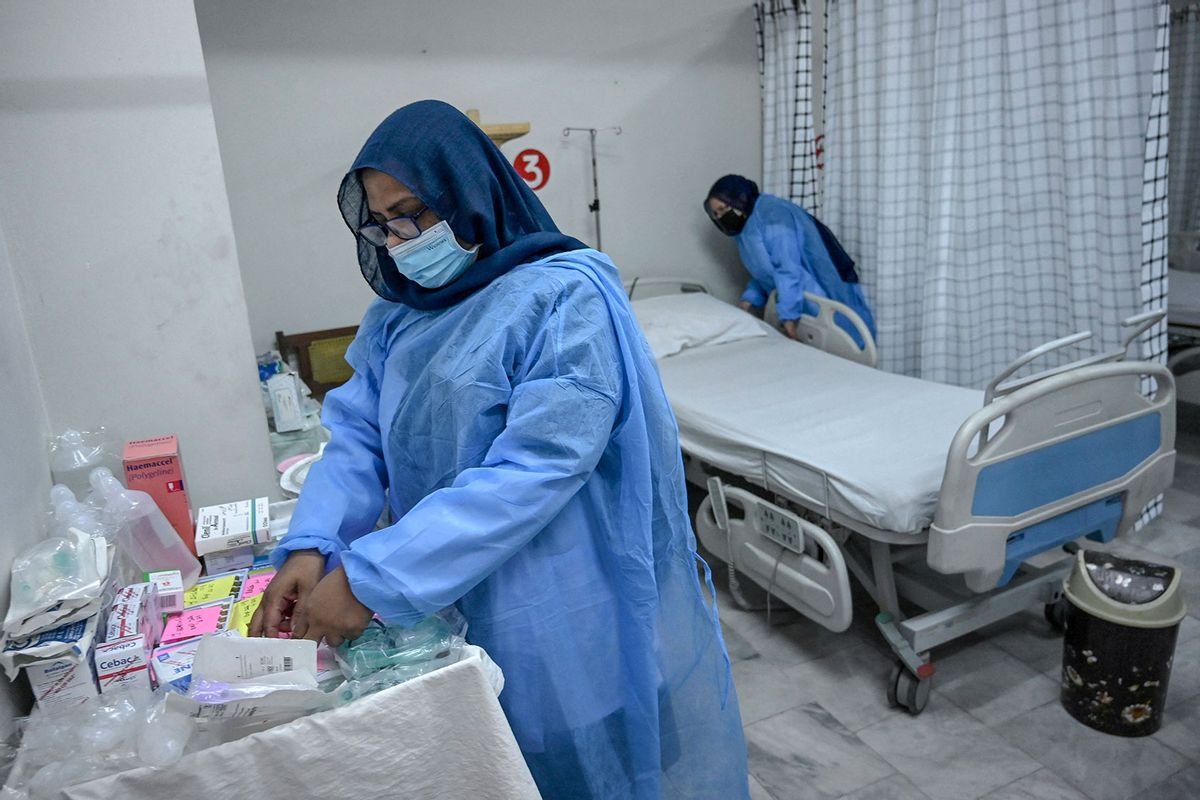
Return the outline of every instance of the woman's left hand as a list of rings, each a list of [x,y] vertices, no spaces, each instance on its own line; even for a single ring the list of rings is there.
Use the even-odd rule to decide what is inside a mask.
[[[798,340],[797,327],[797,320],[783,320],[782,323],[783,329],[788,338],[795,340]]]
[[[360,636],[372,618],[373,612],[357,600],[352,591],[343,567],[339,566],[324,577],[303,601],[298,603],[293,613],[292,626],[292,637],[307,639],[320,642],[323,637],[331,647],[337,647],[344,641],[352,640]]]

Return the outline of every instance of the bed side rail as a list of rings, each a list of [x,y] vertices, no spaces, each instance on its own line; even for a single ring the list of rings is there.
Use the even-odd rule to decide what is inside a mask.
[[[1167,368],[1150,362],[1107,361],[1044,374],[1017,389],[1008,389],[963,423],[951,444],[935,519],[929,535],[928,564],[937,571],[948,574],[962,573],[972,591],[982,592],[1005,584],[1025,559],[1084,535],[1106,542],[1130,529],[1147,503],[1170,486],[1175,464],[1175,386]],[[1142,394],[1143,379],[1150,379],[1157,388],[1151,397]]]
[[[696,514],[696,533],[705,548],[766,590],[809,618],[834,632],[846,631],[852,620],[853,606],[846,563],[836,542],[828,532],[786,509],[740,488],[724,486],[720,478],[714,477],[707,481],[709,491]]]
[[[877,366],[878,356],[874,339],[862,318],[849,306],[832,299],[805,292],[803,298],[817,305],[819,310],[817,316],[803,315],[797,320],[797,334],[801,341],[831,354],[871,367]],[[861,348],[844,328],[837,324],[836,316],[840,314],[844,316],[859,334],[865,344]]]

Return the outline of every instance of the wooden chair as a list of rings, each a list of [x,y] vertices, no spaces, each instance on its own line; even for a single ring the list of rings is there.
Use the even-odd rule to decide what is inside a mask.
[[[357,325],[339,328],[290,334],[286,335],[281,331],[276,332],[276,346],[285,362],[291,364],[317,400],[322,399],[327,391],[343,384],[352,376],[353,370],[345,360],[345,353],[358,331]]]

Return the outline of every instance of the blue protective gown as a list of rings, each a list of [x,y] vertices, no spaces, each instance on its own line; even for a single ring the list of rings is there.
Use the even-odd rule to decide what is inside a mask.
[[[803,314],[818,315],[817,305],[803,298],[805,292],[842,302],[857,312],[874,336],[875,323],[860,284],[844,282],[835,266],[811,216],[803,209],[789,201],[769,194],[760,194],[741,232],[734,237],[743,263],[752,276],[741,299],[756,307],[763,307],[772,291],[777,291],[776,309],[780,320],[796,320]],[[834,319],[861,347],[865,344],[850,322],[840,315]]]
[[[546,798],[747,798],[746,748],[729,663],[714,610],[705,605],[687,510],[678,434],[655,367],[608,258],[593,250],[576,250],[517,267],[454,306],[427,312],[378,299],[369,309],[347,356],[355,376],[326,397],[322,418],[333,438],[307,479],[289,530],[274,555],[277,566],[294,550],[315,548],[345,567],[355,597],[390,623],[406,624],[455,603],[470,623],[468,640],[485,648],[503,670],[507,681],[500,700],[535,779]],[[372,533],[386,501],[396,524]]]

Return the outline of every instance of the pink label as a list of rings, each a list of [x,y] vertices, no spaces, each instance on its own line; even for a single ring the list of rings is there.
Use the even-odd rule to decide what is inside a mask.
[[[186,609],[182,612],[169,615],[160,642],[164,644],[226,630],[229,613],[228,603]]]
[[[244,585],[239,599],[243,600],[263,593],[275,575],[274,571],[267,572],[251,573],[247,579]]]

